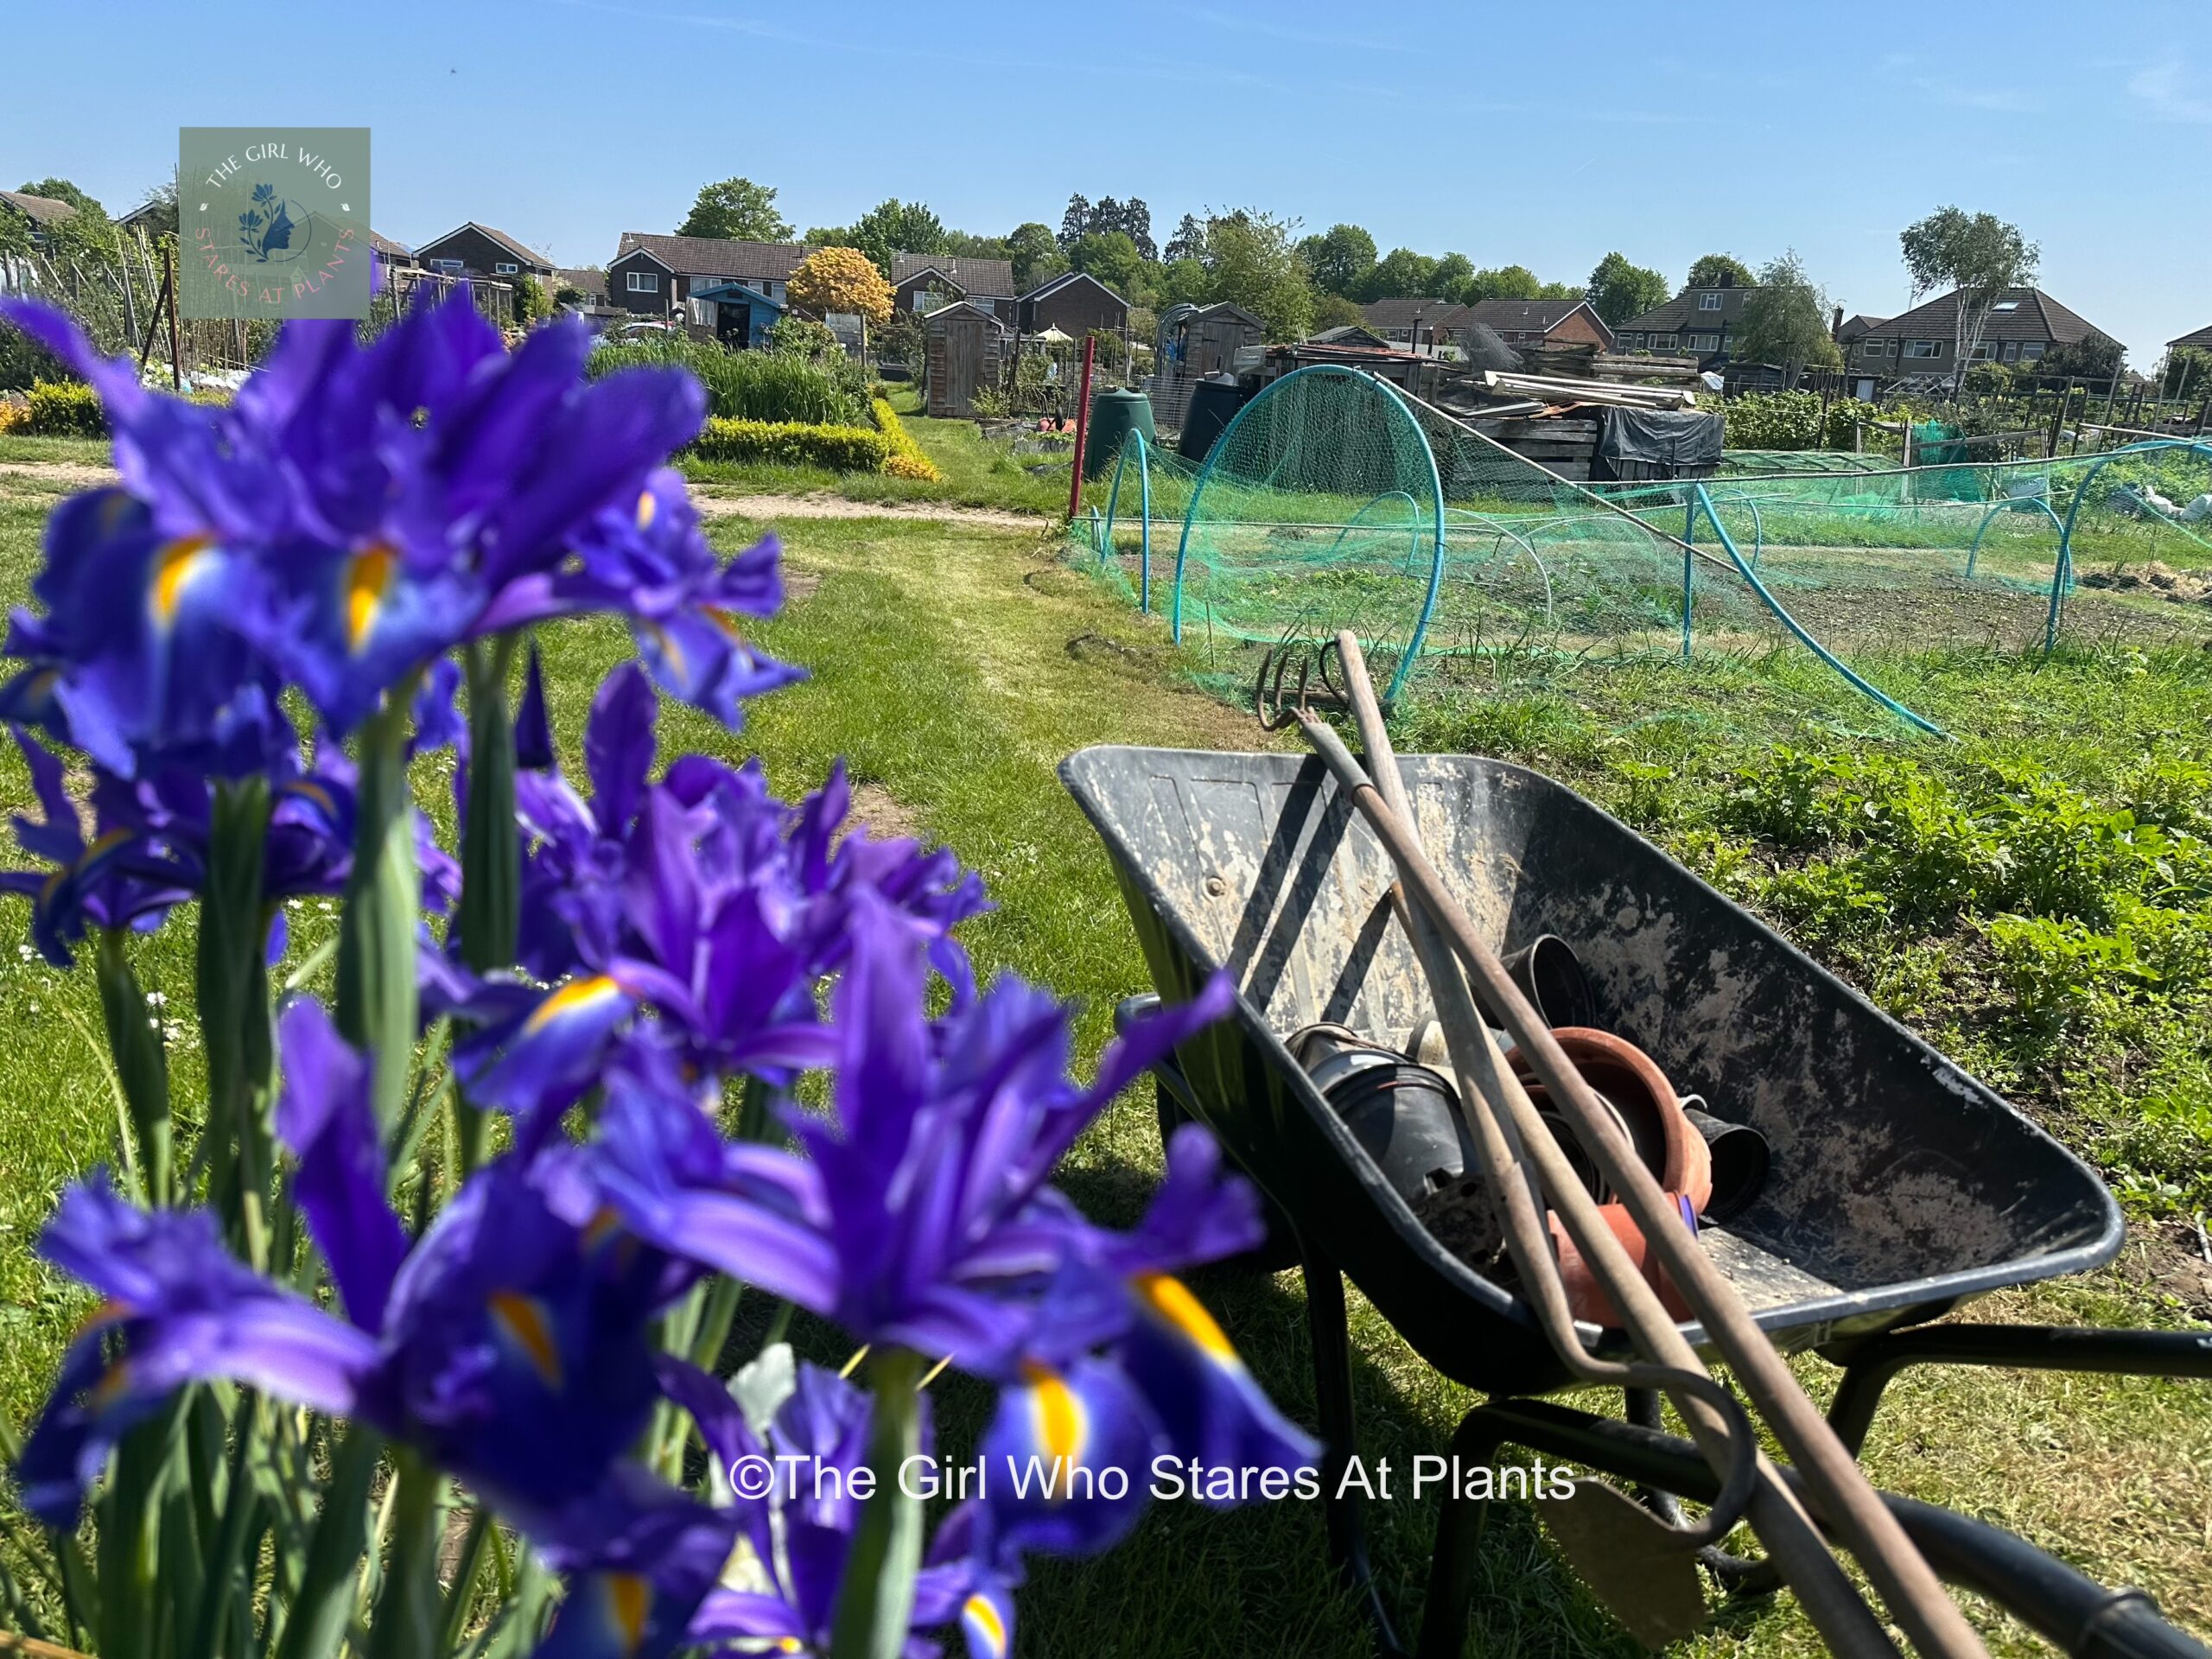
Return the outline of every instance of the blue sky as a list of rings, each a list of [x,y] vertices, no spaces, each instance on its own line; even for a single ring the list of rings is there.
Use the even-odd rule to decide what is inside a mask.
[[[1726,250],[1754,264],[1789,245],[1847,309],[1893,315],[1908,299],[1896,232],[1946,201],[2012,219],[2043,247],[2043,285],[2152,363],[2167,339],[2212,321],[2212,10],[2202,0],[1708,0],[1691,6],[1236,0],[1090,6],[753,3],[753,0],[546,0],[239,8],[165,0],[8,0],[2,54],[41,70],[11,75],[0,109],[0,183],[65,175],[119,211],[172,166],[179,124],[368,124],[373,130],[377,228],[416,244],[472,218],[505,229],[569,264],[603,263],[622,230],[671,231],[701,182],[738,173],[776,186],[795,225],[845,222],[887,194],[925,200],[956,227],[998,233],[1028,218],[1056,224],[1070,193],[1145,198],[1161,239],[1182,212],[1255,204],[1319,228],[1350,219],[1378,240],[1578,281],[1612,247],[1677,279],[1698,253]]]

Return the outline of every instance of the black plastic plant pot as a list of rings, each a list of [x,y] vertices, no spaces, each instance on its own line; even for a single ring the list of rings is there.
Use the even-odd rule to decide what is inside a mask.
[[[1568,943],[1586,976],[1594,1025],[1637,1044],[1683,1094],[1697,1093],[1765,1139],[1770,1162],[1762,1182],[1700,1238],[1771,1338],[1790,1350],[1926,1319],[1987,1291],[2086,1270],[2113,1257],[2124,1236],[2117,1205],[2093,1173],[2003,1100],[1648,842],[1560,783],[1509,763],[1464,756],[1413,756],[1402,760],[1426,846],[1478,926],[1503,955],[1548,934]],[[1189,1104],[1318,1255],[1338,1265],[1429,1363],[1464,1383],[1491,1392],[1541,1393],[1568,1380],[1513,1291],[1440,1245],[1291,1056],[1285,1040],[1305,1026],[1331,1021],[1395,1046],[1430,1013],[1422,980],[1386,900],[1392,874],[1385,853],[1312,757],[1096,747],[1067,760],[1061,775],[1108,846],[1156,986],[1168,1001],[1186,1000],[1217,967],[1230,970],[1240,991],[1235,1015],[1178,1050]]]

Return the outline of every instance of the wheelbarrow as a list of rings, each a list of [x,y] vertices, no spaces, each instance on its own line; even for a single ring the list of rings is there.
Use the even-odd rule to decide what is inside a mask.
[[[1455,896],[1499,955],[1548,934],[1570,941],[1584,965],[1597,1023],[1643,1048],[1682,1094],[1701,1094],[1713,1116],[1759,1130],[1771,1148],[1769,1176],[1749,1202],[1699,1236],[1778,1348],[1816,1350],[1846,1369],[1830,1417],[1855,1453],[1889,1378],[1910,1363],[1940,1363],[2212,1377],[2212,1339],[2190,1333],[1949,1325],[1912,1330],[1985,1293],[2087,1270],[2111,1260],[2124,1238],[2118,1206],[2091,1170],[1991,1090],[1655,846],[1564,785],[1523,767],[1475,756],[1401,756],[1420,834]],[[1367,1567],[1363,1512],[1336,1479],[1356,1446],[1343,1274],[1427,1361],[1456,1381],[1494,1396],[1540,1396],[1571,1381],[1510,1281],[1471,1267],[1433,1238],[1291,1054],[1288,1038],[1321,1021],[1394,1044],[1428,1013],[1423,978],[1388,900],[1394,872],[1387,853],[1313,757],[1103,747],[1069,758],[1061,776],[1107,845],[1159,994],[1179,1001],[1225,967],[1240,989],[1234,1018],[1192,1039],[1159,1071],[1163,1120],[1185,1114],[1205,1122],[1268,1200],[1275,1241],[1302,1266],[1316,1364],[1332,1552],[1375,1625],[1378,1652],[1402,1653]],[[2135,1591],[2108,1592],[2009,1535],[1962,1516],[1898,1498],[1888,1500],[1938,1573],[1989,1594],[2067,1649],[2203,1654]],[[1481,1459],[1509,1441],[1637,1480],[1660,1505],[1710,1496],[1711,1477],[1686,1443],[1658,1432],[1656,1400],[1634,1391],[1617,1420],[1516,1398],[1469,1412],[1452,1449]],[[1484,1505],[1450,1503],[1440,1527],[1418,1652],[1439,1659],[1461,1650]],[[1759,1565],[1715,1555],[1723,1580],[1761,1588]],[[1619,1336],[1589,1329],[1597,1352],[1618,1351]]]

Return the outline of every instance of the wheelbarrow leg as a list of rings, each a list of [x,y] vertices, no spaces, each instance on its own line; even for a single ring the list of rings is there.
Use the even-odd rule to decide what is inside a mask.
[[[1415,1659],[1457,1659],[1463,1651],[1475,1589],[1476,1564],[1489,1509],[1488,1498],[1459,1495],[1448,1490],[1440,1514]],[[1464,1416],[1451,1443],[1452,1468],[1470,1470],[1491,1465],[1500,1446],[1500,1436],[1479,1406]]]
[[[1382,1659],[1405,1659],[1375,1581],[1369,1557],[1364,1512],[1357,1493],[1344,1491],[1344,1476],[1356,1452],[1356,1428],[1345,1302],[1341,1275],[1336,1265],[1301,1242],[1301,1268],[1305,1282],[1324,1450],[1321,1468],[1325,1516],[1331,1555],[1344,1584],[1357,1597],[1373,1629],[1376,1652]]]

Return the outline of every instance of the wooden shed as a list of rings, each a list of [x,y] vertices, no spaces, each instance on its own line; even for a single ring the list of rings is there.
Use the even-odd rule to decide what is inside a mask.
[[[1149,387],[1157,422],[1163,427],[1180,429],[1193,385],[1217,373],[1241,374],[1256,370],[1266,326],[1257,316],[1233,302],[1223,301],[1180,313],[1174,308],[1161,319],[1155,372]]]
[[[1006,327],[991,313],[965,300],[935,310],[925,318],[925,405],[927,416],[937,418],[968,418],[973,416],[972,398],[977,388],[995,388],[999,384],[1007,334]]]

